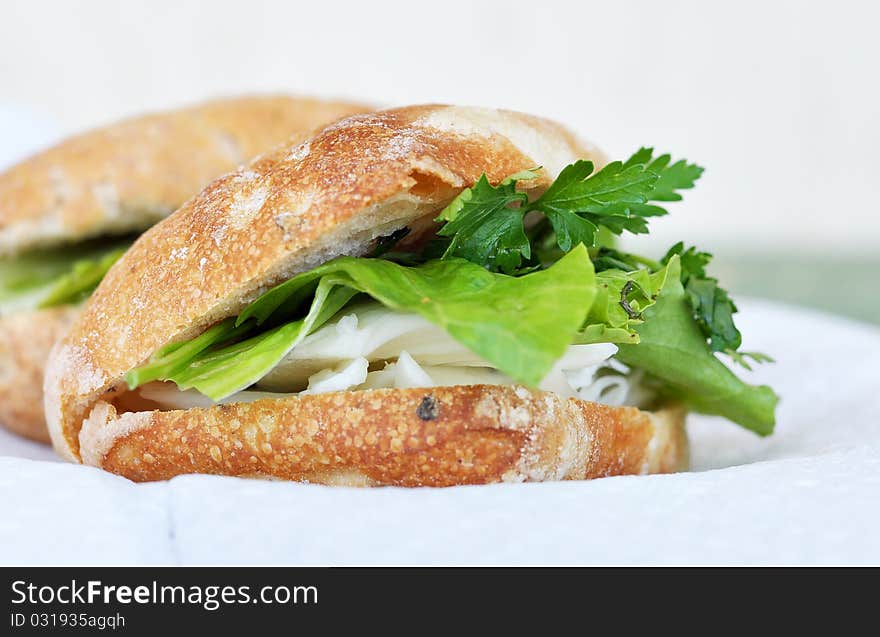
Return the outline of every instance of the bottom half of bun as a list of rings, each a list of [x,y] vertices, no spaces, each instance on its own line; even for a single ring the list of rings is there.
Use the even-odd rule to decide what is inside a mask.
[[[44,414],[43,401],[43,378],[45,366],[53,344],[65,334],[80,310],[74,306],[65,306],[56,308],[15,313],[0,317],[0,424],[17,434],[41,442],[50,442]]]
[[[688,452],[683,409],[673,405],[650,413],[633,407],[611,407],[515,386],[463,385],[425,388],[364,390],[299,396],[176,411],[133,411],[120,414],[112,403],[98,402],[84,423],[79,438],[82,461],[137,481],[161,480],[192,473],[256,477],[346,486],[443,486],[528,481],[579,480],[616,475],[675,472],[687,468]]]

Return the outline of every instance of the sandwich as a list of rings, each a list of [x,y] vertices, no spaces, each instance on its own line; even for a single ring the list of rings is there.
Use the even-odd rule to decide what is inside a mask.
[[[295,135],[303,136],[341,117],[365,110],[360,105],[280,96],[259,96],[218,100],[185,109],[139,117],[71,138],[0,173],[0,422],[13,431],[30,438],[49,442],[42,407],[42,371],[52,343],[61,337],[78,312],[78,308],[113,263],[141,231],[173,212],[214,178],[236,168],[250,158]]]
[[[742,352],[731,298],[706,271],[709,255],[680,243],[656,260],[612,248],[605,235],[648,232],[648,224],[700,176],[701,167],[642,148],[624,161],[609,161],[558,123],[502,110],[430,105],[399,108],[341,119],[302,143],[280,147],[216,181],[140,238],[108,272],[67,335],[53,348],[45,379],[45,406],[53,442],[61,456],[142,482],[195,473],[269,478],[335,485],[435,486],[572,479],[678,471],[687,467],[686,409],[719,414],[763,436],[773,429],[776,396],[770,387],[747,385],[729,367],[766,358]]]

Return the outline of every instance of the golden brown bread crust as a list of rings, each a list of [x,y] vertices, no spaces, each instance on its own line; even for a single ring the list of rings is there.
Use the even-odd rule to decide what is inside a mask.
[[[111,404],[100,402],[80,432],[83,462],[138,481],[164,480],[187,472],[262,477],[348,486],[434,486],[595,478],[615,475],[674,472],[687,467],[687,445],[681,408],[671,408],[651,414],[631,407],[614,408],[519,387],[478,385],[416,389],[397,389],[331,393],[176,411],[132,412],[119,415]]]
[[[43,407],[43,376],[44,366],[54,343],[64,335],[79,312],[79,306],[67,306],[56,308],[18,313],[0,317],[0,424],[20,435],[41,442],[49,442]]]
[[[173,211],[211,180],[296,134],[302,136],[341,117],[370,109],[362,105],[283,96],[253,96],[218,100],[179,110],[142,116],[78,135],[30,158],[0,174],[0,254],[13,254],[33,247],[65,243],[98,235],[143,230]]]
[[[545,167],[540,179],[522,183],[539,192],[563,166],[581,157],[602,158],[594,148],[584,145],[560,125],[520,113],[459,107],[415,106],[350,117],[331,125],[306,142],[278,148],[237,171],[216,180],[174,214],[144,234],[106,276],[69,335],[52,353],[46,379],[46,412],[55,447],[66,458],[78,461],[80,424],[102,394],[118,385],[125,374],[167,343],[191,337],[218,320],[234,315],[266,288],[340,254],[364,254],[378,237],[404,226],[423,223],[464,187],[473,184],[484,171],[493,182],[517,171],[541,165]]]
[[[240,165],[243,161],[292,137],[299,138],[340,117],[369,109],[363,105],[283,96],[253,96],[213,101],[176,111],[143,116],[79,135],[32,157],[0,174],[0,255],[11,255],[39,245],[62,243],[106,233],[143,229],[170,213],[214,177]],[[0,338],[0,423],[15,432],[36,440],[49,441],[43,410],[43,369],[52,344],[61,337],[78,310],[65,308],[3,317]]]

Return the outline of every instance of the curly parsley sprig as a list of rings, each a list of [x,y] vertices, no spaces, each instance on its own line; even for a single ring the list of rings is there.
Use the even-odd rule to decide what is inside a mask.
[[[702,168],[682,160],[672,163],[668,153],[655,158],[651,148],[641,148],[624,162],[614,161],[597,171],[592,161],[579,160],[564,168],[555,180],[537,200],[530,202],[526,194],[517,190],[517,181],[537,178],[537,169],[515,174],[496,186],[491,185],[484,173],[473,187],[465,189],[436,219],[445,223],[438,234],[449,241],[443,256],[461,257],[492,270],[511,274],[517,272],[533,256],[533,246],[541,237],[526,231],[524,219],[529,212],[543,213],[559,247],[564,252],[581,243],[588,247],[596,246],[599,228],[604,227],[617,235],[625,231],[638,234],[647,232],[647,219],[668,213],[663,207],[650,203],[681,200],[678,190],[691,188],[702,173]]]
[[[655,273],[665,267],[673,255],[679,255],[681,266],[681,281],[697,322],[714,352],[723,352],[748,369],[747,357],[758,363],[767,359],[763,355],[737,351],[743,340],[732,319],[737,309],[729,294],[705,271],[712,255],[677,243],[659,262],[599,246],[600,227],[618,235],[625,232],[647,234],[649,218],[667,214],[667,210],[657,203],[680,201],[682,197],[680,191],[692,188],[704,169],[683,159],[673,162],[669,153],[655,156],[652,148],[642,147],[625,161],[613,161],[597,171],[592,161],[579,160],[565,167],[540,197],[531,202],[527,194],[516,189],[518,181],[537,178],[537,169],[518,173],[493,186],[483,174],[473,187],[464,190],[437,218],[443,225],[439,232],[442,257],[461,257],[494,271],[517,275],[539,268],[549,253],[551,263],[580,243],[590,247],[596,271],[612,269],[631,271],[645,268]],[[544,218],[528,228],[524,227],[526,214],[540,212]]]
[[[738,310],[729,293],[718,285],[718,280],[708,275],[706,269],[712,258],[712,253],[700,251],[693,247],[685,248],[682,241],[672,246],[659,261],[605,247],[592,251],[592,262],[597,273],[609,270],[633,271],[644,268],[652,272],[658,272],[668,265],[673,256],[679,256],[681,282],[697,323],[713,351],[726,354],[735,362],[746,369],[751,370],[750,360],[756,363],[773,362],[772,358],[759,352],[744,352],[738,351],[742,343],[741,333],[735,325],[733,316]]]

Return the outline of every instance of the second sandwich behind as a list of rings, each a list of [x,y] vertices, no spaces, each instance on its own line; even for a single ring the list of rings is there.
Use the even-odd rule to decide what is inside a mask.
[[[368,109],[358,104],[283,96],[250,96],[216,100],[183,109],[137,117],[73,137],[0,173],[0,424],[28,438],[49,441],[42,410],[42,372],[50,347],[63,334],[77,314],[79,305],[91,292],[109,268],[140,232],[171,213],[210,181],[294,135],[303,135],[340,117]]]

